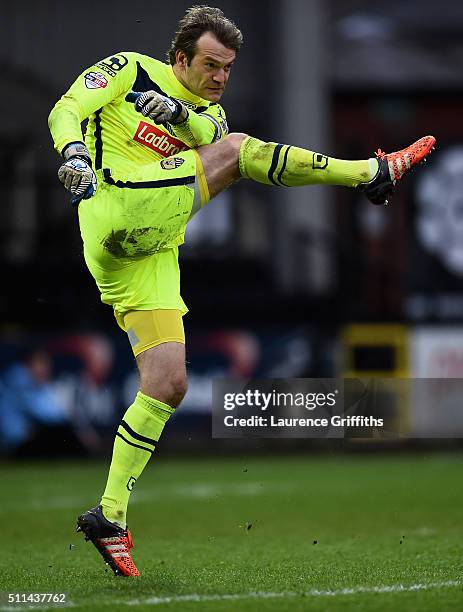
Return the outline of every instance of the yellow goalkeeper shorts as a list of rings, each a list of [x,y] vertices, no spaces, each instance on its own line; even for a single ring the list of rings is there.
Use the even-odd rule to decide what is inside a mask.
[[[178,261],[178,246],[183,243],[186,224],[196,211],[210,199],[201,161],[196,151],[190,150],[157,162],[136,167],[128,176],[116,177],[107,169],[97,172],[98,186],[96,194],[90,199],[82,201],[79,206],[79,223],[84,246],[85,261],[101,293],[101,300],[113,307],[119,320],[127,311],[165,309],[179,310],[184,314],[188,311],[180,295],[180,275]]]

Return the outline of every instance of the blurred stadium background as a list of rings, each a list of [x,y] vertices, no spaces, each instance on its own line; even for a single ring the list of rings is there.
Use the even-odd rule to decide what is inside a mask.
[[[389,207],[374,207],[353,190],[325,187],[279,190],[242,181],[217,199],[191,223],[182,251],[183,295],[191,311],[186,318],[190,390],[169,431],[165,451],[212,449],[209,420],[211,380],[216,376],[271,377],[325,377],[379,374],[393,377],[460,378],[463,373],[463,127],[460,119],[463,99],[463,6],[455,0],[439,4],[425,0],[395,1],[374,5],[363,1],[274,1],[259,3],[221,1],[215,2],[243,29],[245,41],[223,101],[232,131],[245,131],[264,139],[288,142],[344,158],[365,158],[378,148],[396,149],[429,132],[437,137],[439,148],[424,170],[406,179]],[[67,453],[106,457],[117,421],[135,393],[136,374],[128,342],[116,326],[110,309],[102,304],[84,264],[76,215],[55,175],[59,162],[46,126],[49,109],[84,67],[107,55],[127,48],[162,58],[188,2],[131,4],[120,1],[67,3],[45,0],[37,3],[6,4],[0,25],[2,78],[0,141],[1,241],[2,289],[0,301],[0,453],[8,458],[28,454]],[[460,402],[446,412],[446,444],[463,436]],[[438,438],[439,406],[434,400],[419,407],[427,416],[429,437]]]
[[[343,158],[366,158],[379,148],[393,151],[428,133],[437,137],[438,148],[425,167],[405,180],[389,207],[375,207],[353,190],[329,187],[282,190],[242,181],[215,200],[191,222],[181,254],[183,296],[190,309],[185,321],[190,386],[187,397],[164,433],[159,450],[134,494],[130,520],[146,582],[118,587],[116,598],[166,595],[168,610],[327,610],[325,596],[330,596],[330,610],[461,610],[461,479],[463,419],[461,391],[434,383],[426,394],[392,402],[392,409],[408,424],[399,441],[216,439],[211,438],[211,384],[216,377],[271,378],[380,376],[386,378],[462,379],[463,367],[463,4],[455,0],[392,0],[380,4],[358,0],[270,0],[263,2],[212,0],[243,29],[245,40],[223,101],[232,131],[245,131],[263,139],[292,143]],[[83,259],[76,214],[57,178],[58,161],[47,127],[47,115],[57,99],[84,68],[112,53],[129,49],[163,58],[178,20],[192,2],[159,2],[25,0],[3,3],[0,23],[1,109],[0,138],[0,256],[2,273],[0,299],[0,459],[2,543],[0,590],[69,591],[91,611],[115,602],[99,559],[71,535],[75,514],[92,504],[103,486],[115,429],[136,391],[137,375],[129,343],[100,299]],[[291,592],[289,601],[218,601],[216,594],[245,591]],[[294,592],[308,588],[321,607],[296,601]],[[212,600],[197,605],[194,593],[212,593]],[[414,585],[401,594],[402,584]]]

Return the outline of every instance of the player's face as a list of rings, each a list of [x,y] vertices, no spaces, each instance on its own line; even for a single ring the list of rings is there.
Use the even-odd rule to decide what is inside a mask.
[[[235,51],[228,48],[223,45],[210,33],[206,32],[197,41],[196,53],[189,64],[185,61],[182,67],[183,84],[193,93],[207,100],[214,102],[218,102],[223,94],[230,75],[230,71],[236,55]]]

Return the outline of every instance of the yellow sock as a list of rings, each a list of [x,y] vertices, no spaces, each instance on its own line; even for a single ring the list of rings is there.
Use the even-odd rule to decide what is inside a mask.
[[[368,182],[374,178],[378,169],[378,163],[375,158],[355,161],[341,160],[294,146],[264,142],[252,137],[247,137],[241,144],[239,160],[240,170],[242,176],[265,184],[290,187],[314,184],[328,184],[355,187],[362,183]]]
[[[174,409],[160,401],[147,396],[139,391],[134,402],[126,411],[117,431],[113,449],[113,454],[106,487],[101,502],[104,516],[110,521],[115,522],[125,529],[128,502],[133,486],[145,467],[154,450],[156,444],[168,419],[174,411]]]

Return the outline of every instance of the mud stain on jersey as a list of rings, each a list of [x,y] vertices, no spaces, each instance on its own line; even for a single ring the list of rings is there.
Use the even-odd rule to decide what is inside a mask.
[[[112,231],[112,232],[102,240],[101,245],[112,255],[118,257],[122,257],[126,255],[125,251],[122,247],[122,245],[125,241],[127,237],[127,231],[125,230]]]
[[[102,240],[101,244],[110,254],[116,257],[133,257],[153,254],[165,245],[164,233],[164,229],[160,227],[146,227],[144,228],[139,228],[129,231],[125,229],[114,230]]]

